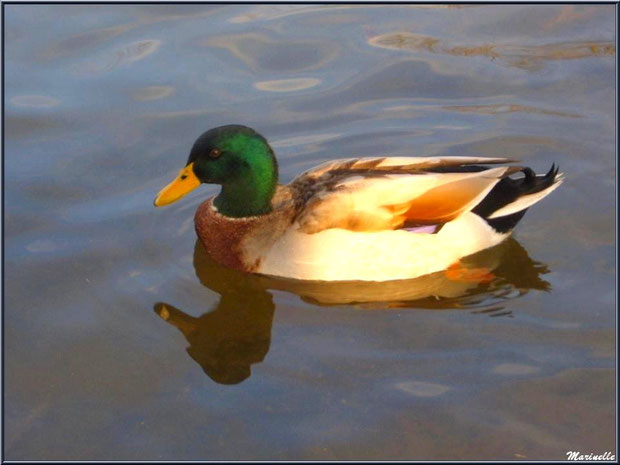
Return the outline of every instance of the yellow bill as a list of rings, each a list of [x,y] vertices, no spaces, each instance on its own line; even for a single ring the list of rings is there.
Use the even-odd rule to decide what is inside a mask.
[[[194,173],[193,168],[194,163],[192,162],[183,169],[175,179],[161,190],[154,201],[155,207],[167,205],[174,202],[187,194],[200,185],[201,183]]]

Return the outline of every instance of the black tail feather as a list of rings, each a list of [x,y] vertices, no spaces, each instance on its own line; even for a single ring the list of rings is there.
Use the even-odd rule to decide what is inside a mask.
[[[508,232],[513,229],[523,216],[527,209],[505,216],[491,219],[487,218],[493,213],[503,207],[512,203],[522,196],[537,193],[549,187],[554,183],[560,167],[553,163],[549,171],[543,176],[537,176],[533,170],[527,167],[521,168],[524,178],[514,179],[508,177],[500,180],[483,200],[471,211],[482,217],[490,225],[496,230],[503,233]]]

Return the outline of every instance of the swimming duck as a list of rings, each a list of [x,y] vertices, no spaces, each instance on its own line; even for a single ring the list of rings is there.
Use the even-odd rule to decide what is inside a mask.
[[[304,280],[343,281],[384,281],[414,278],[453,267],[464,257],[498,244],[508,237],[527,209],[550,193],[562,183],[562,175],[554,164],[545,175],[537,175],[530,168],[519,166],[495,166],[515,162],[506,158],[462,157],[386,157],[343,159],[326,162],[301,174],[287,185],[278,185],[278,165],[273,151],[266,139],[251,128],[239,125],[228,125],[211,129],[202,134],[193,145],[186,165],[175,179],[160,191],[154,202],[155,207],[170,204],[204,183],[221,184],[221,193],[204,201],[197,209],[194,220],[197,234],[212,258],[222,265],[247,272]]]

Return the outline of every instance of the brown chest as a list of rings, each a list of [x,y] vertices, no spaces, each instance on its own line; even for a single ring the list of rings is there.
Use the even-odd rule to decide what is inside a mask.
[[[200,205],[195,214],[195,227],[198,235],[210,256],[217,262],[227,267],[249,272],[256,272],[260,268],[261,260],[277,240],[291,226],[296,214],[295,199],[287,186],[279,186],[272,201],[273,211],[264,215],[241,218],[233,218],[222,215],[213,208],[213,198],[208,199]]]
[[[245,218],[239,219],[226,217],[218,213],[212,206],[213,197],[200,204],[196,212],[194,221],[197,234],[211,257],[216,261],[224,266],[248,272],[252,272],[258,267],[258,263],[249,256],[243,245],[251,231],[256,227],[256,218]]]

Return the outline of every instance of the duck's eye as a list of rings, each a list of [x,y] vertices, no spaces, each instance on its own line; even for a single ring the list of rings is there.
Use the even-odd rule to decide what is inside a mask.
[[[218,158],[221,154],[220,150],[216,148],[213,148],[209,153],[209,157],[214,158]]]

